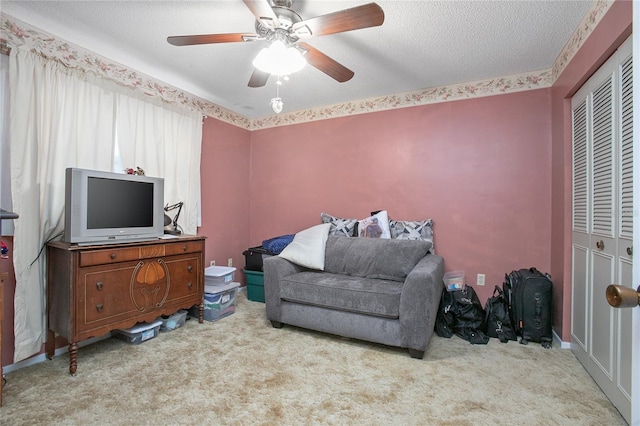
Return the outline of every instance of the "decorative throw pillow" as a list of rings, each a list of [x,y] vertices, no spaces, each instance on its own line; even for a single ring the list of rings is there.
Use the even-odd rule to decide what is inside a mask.
[[[286,246],[278,256],[288,260],[293,263],[309,268],[319,270],[324,270],[325,252],[326,243],[331,224],[326,224],[320,224],[296,233],[291,243]]]
[[[336,217],[323,212],[321,215],[321,219],[322,223],[327,223],[331,224],[329,235],[333,235],[346,236],[350,237],[355,236],[355,230],[358,220],[356,219],[348,219]]]
[[[391,236],[387,211],[383,210],[374,215],[362,220],[358,221],[358,236],[362,237],[390,239]]]
[[[432,243],[431,253],[434,255],[435,251],[433,244],[434,235],[433,232],[433,223],[432,219],[421,221],[400,221],[391,219],[389,222],[390,223],[391,237],[397,239],[420,240],[426,240]]]

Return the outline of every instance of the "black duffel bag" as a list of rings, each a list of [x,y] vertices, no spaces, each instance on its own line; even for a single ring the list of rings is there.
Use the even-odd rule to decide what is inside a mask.
[[[517,341],[517,336],[511,321],[508,303],[504,296],[503,290],[496,284],[492,297],[488,298],[485,307],[485,323],[483,329],[489,337],[498,338],[501,342],[506,343],[510,340]]]
[[[482,305],[473,288],[466,285],[463,289],[452,291],[443,291],[442,297],[436,321],[436,333],[442,337],[450,337],[454,334],[463,339],[468,341],[473,344],[486,344],[490,340],[482,330],[485,314]]]

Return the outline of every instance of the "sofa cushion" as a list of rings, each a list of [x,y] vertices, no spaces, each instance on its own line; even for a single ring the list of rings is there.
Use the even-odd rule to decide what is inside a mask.
[[[381,211],[367,218],[358,221],[358,237],[379,238],[384,238],[389,239],[391,236],[387,211]]]
[[[279,256],[294,263],[308,268],[320,270],[324,269],[325,252],[326,242],[330,226],[330,224],[320,224],[296,233],[292,242],[283,249]]]
[[[429,219],[422,221],[401,221],[391,219],[393,220],[389,220],[391,234],[391,238],[415,240],[426,240],[431,242],[432,246],[429,253],[435,254],[433,226],[433,220]]]
[[[330,223],[331,225],[329,232],[329,235],[335,235],[351,237],[354,236],[357,227],[358,221],[357,219],[347,218],[342,218],[336,217],[326,213],[322,212],[321,215],[321,219],[322,223]]]
[[[403,281],[415,266],[427,253],[431,246],[430,241],[418,240],[378,239],[372,238],[342,238],[334,236],[329,236],[326,243],[324,270],[331,273],[370,278],[399,281]]]
[[[355,277],[344,275],[313,271],[306,271],[284,277],[281,282],[281,299],[288,301],[340,310],[390,318],[399,318],[400,298],[403,282]]]

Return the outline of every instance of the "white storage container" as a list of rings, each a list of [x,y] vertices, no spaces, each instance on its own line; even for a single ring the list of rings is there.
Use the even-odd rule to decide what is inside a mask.
[[[205,268],[205,293],[213,293],[217,291],[214,287],[208,288],[211,286],[222,285],[233,281],[236,268],[234,267],[212,266]]]
[[[115,330],[115,336],[131,344],[138,344],[151,339],[157,336],[163,321],[157,320],[151,323],[140,323],[128,329],[121,329]]]

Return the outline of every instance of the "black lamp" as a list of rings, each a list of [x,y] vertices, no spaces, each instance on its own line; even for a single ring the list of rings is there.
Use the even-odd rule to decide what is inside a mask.
[[[177,209],[177,212],[172,220],[166,213],[164,216],[164,223],[165,227],[164,232],[166,234],[178,235],[182,233],[177,222],[184,202],[179,202],[170,206],[166,205],[163,210],[168,213],[173,210]],[[168,224],[171,227],[167,228]]]

